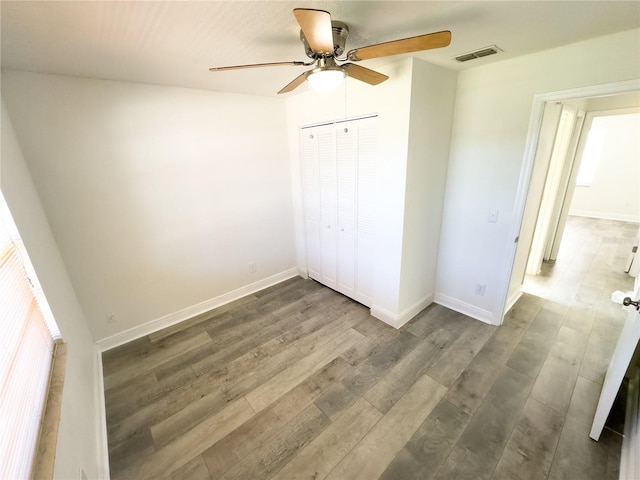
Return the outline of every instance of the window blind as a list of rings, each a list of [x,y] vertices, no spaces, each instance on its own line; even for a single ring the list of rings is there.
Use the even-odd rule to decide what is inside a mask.
[[[55,340],[60,334],[45,301],[42,291],[38,288],[36,279],[3,198],[0,198],[0,414],[0,479],[28,479],[31,475],[48,385]]]

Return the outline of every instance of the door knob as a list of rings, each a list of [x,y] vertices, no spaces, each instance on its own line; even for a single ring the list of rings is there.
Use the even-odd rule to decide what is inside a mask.
[[[630,305],[634,306],[636,310],[640,311],[640,301],[631,301],[633,300],[629,297],[625,297],[623,300],[623,304],[624,306],[628,306]]]

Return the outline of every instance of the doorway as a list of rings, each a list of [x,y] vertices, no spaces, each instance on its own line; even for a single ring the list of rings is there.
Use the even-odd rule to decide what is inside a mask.
[[[562,303],[570,300],[581,283],[600,284],[607,277],[629,271],[626,265],[640,221],[640,199],[637,195],[637,180],[640,176],[640,146],[637,141],[640,130],[640,108],[632,108],[590,111],[587,115],[576,158],[566,157],[565,167],[574,169],[566,185],[560,185],[558,197],[554,205],[544,205],[547,199],[543,196],[523,286],[523,291]],[[611,281],[610,291],[620,290],[628,286],[628,278],[622,276],[619,283]],[[556,180],[552,156],[545,188]],[[588,270],[598,269],[599,279],[587,278]],[[568,238],[560,245],[568,218]],[[640,98],[627,97],[631,103],[640,103]],[[562,127],[558,127],[557,138],[562,136]],[[602,265],[596,268],[592,261],[599,261]]]
[[[566,218],[567,209],[565,204],[570,203],[571,198],[568,194],[570,180],[572,176],[576,155],[576,151],[582,131],[584,112],[571,105],[556,102],[552,107],[544,110],[551,115],[550,121],[543,119],[542,135],[547,135],[551,137],[549,143],[553,145],[550,152],[539,149],[536,155],[536,161],[542,164],[546,173],[544,181],[543,185],[525,273],[531,275],[538,275],[541,271],[543,261],[555,260],[559,247]],[[538,203],[534,197],[539,195],[537,189],[530,188],[531,201],[534,205]],[[554,132],[553,125],[557,125]]]
[[[520,223],[512,227],[514,242],[510,275],[505,283],[508,285],[504,295],[503,317],[522,294],[522,289],[540,209],[548,168],[549,156],[546,165],[540,160],[539,153],[546,149],[550,156],[556,136],[550,140],[545,135],[545,128],[550,129],[555,134],[560,121],[563,105],[570,105],[583,110],[588,102],[609,102],[617,108],[628,106],[631,99],[640,97],[638,80],[539,95],[534,98],[534,102],[525,153],[524,163],[518,189],[515,211],[519,213]],[[567,176],[566,168],[560,176],[560,185],[566,180],[567,188],[560,189],[552,210],[551,218],[566,216],[572,193],[571,182],[575,180],[576,168]],[[559,250],[562,228],[560,223],[553,223],[553,228],[547,227],[542,250],[550,254]],[[555,125],[544,118],[552,118],[548,111],[555,110],[557,121]]]

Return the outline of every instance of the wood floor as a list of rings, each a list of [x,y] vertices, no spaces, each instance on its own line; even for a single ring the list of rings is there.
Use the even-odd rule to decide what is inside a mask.
[[[566,295],[557,294],[562,282],[556,277],[550,300],[525,293],[512,309],[502,327],[490,326],[434,304],[398,331],[369,316],[368,309],[312,281],[295,278],[173,327],[103,353],[111,479],[272,479],[391,480],[460,478],[533,479],[617,479],[622,437],[606,427],[599,443],[587,437],[606,367],[625,314],[609,304],[607,295],[627,278],[614,272],[622,254],[619,238],[636,234],[625,224],[606,225],[598,241],[586,242],[585,256],[572,260],[582,268],[577,286],[567,280]],[[567,278],[577,279],[560,261],[555,266]],[[545,281],[538,279],[540,291]]]

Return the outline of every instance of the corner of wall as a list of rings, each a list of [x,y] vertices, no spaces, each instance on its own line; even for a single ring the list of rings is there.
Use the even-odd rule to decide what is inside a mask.
[[[419,313],[430,305],[434,300],[434,293],[428,295],[404,310],[397,314],[383,308],[378,305],[373,304],[370,310],[372,316],[397,329],[400,328],[411,320]]]
[[[123,331],[111,336],[97,340],[96,344],[101,353],[147,335],[179,323],[212,310],[233,301],[294,277],[298,275],[298,269],[294,267],[279,273],[240,288],[215,297],[200,303]]]
[[[96,455],[99,460],[98,467],[98,476],[102,479],[110,479],[110,474],[108,448],[108,442],[106,412],[104,378],[102,357],[102,353],[98,345],[94,343],[93,349],[95,361],[95,408],[97,413],[96,418],[96,431],[98,435],[97,450]]]
[[[434,302],[438,304],[456,311],[474,319],[478,320],[491,325],[500,325],[499,320],[497,323],[493,312],[482,309],[449,296],[436,292]]]
[[[413,59],[412,67],[408,141],[407,172],[405,195],[402,256],[400,310],[404,311],[420,301],[426,293],[435,291],[441,225],[455,101],[457,77],[457,72],[433,65],[418,59]]]
[[[105,449],[106,445],[97,438],[102,418],[97,403],[99,399],[97,392],[99,381],[96,370],[95,347],[83,313],[65,267],[25,161],[8,112],[2,99],[1,105],[2,120],[0,124],[2,153],[0,167],[2,178],[0,186],[57,323],[68,346],[67,360],[53,478],[79,478],[81,470],[91,477],[99,476],[104,471],[108,472],[108,460]],[[88,418],[88,421],[77,421],[77,418]]]

